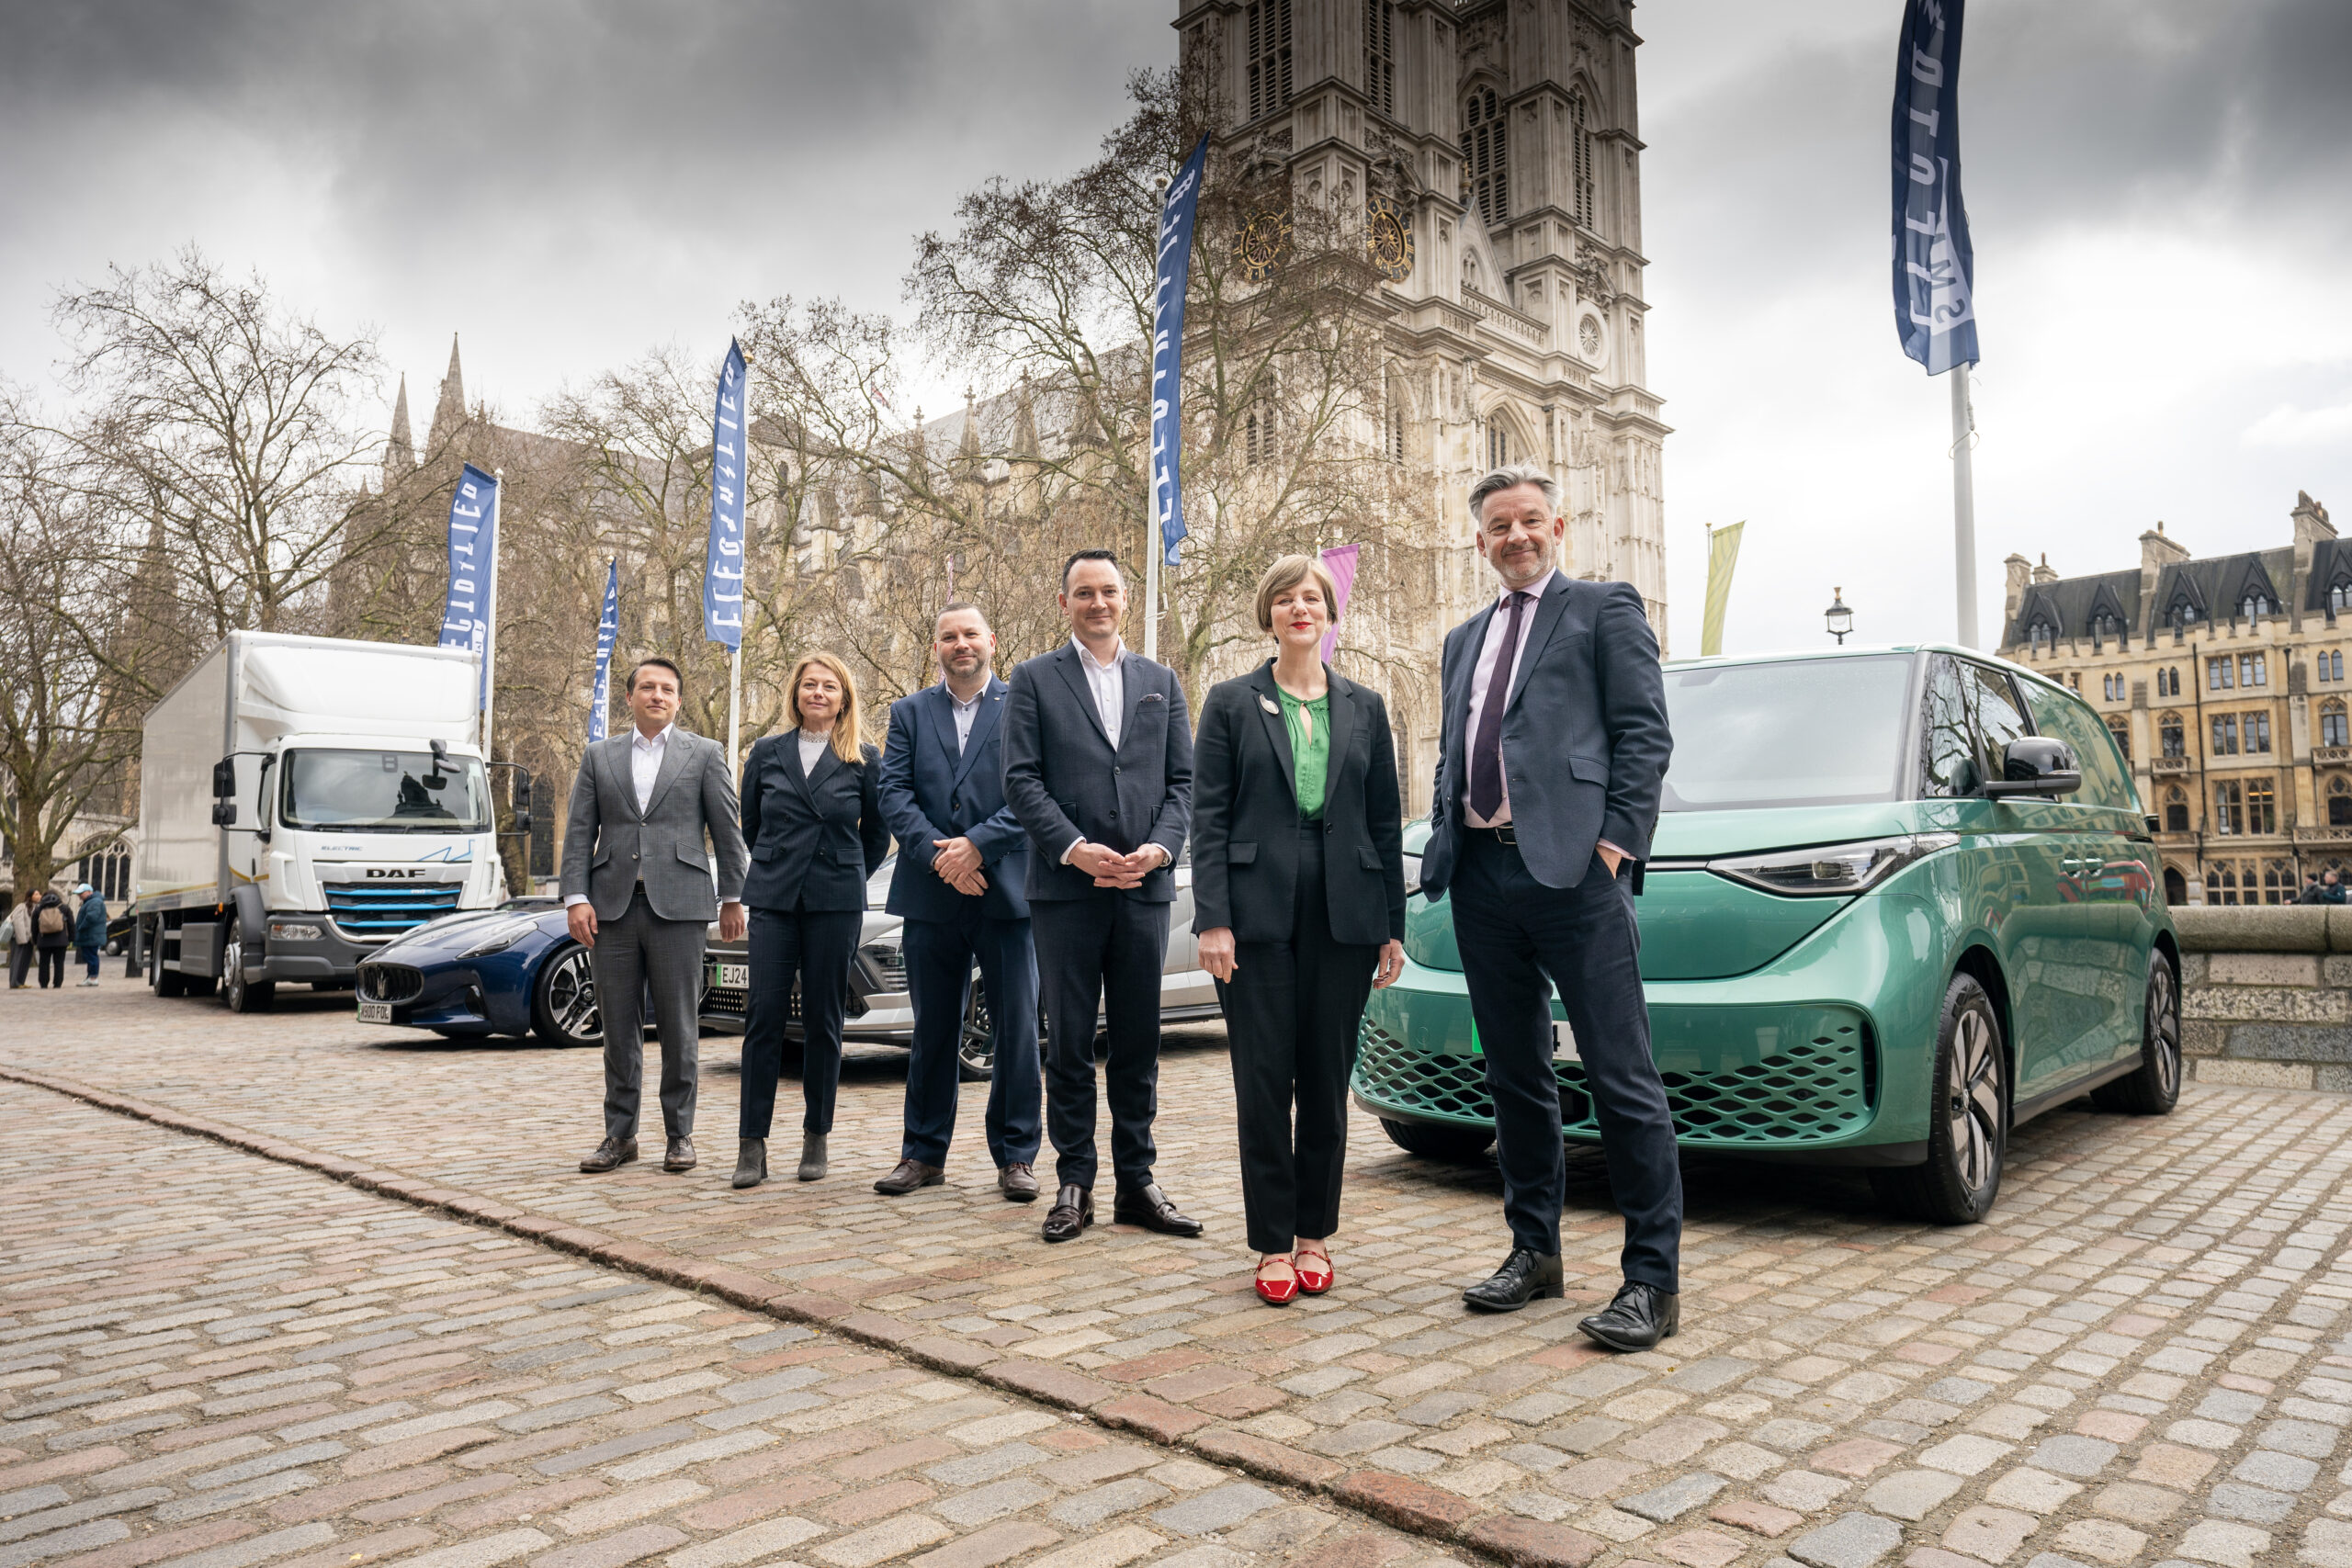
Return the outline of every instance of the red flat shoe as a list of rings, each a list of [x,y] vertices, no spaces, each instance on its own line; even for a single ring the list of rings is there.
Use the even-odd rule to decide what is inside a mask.
[[[1300,1291],[1308,1295],[1321,1295],[1332,1288],[1336,1279],[1329,1255],[1300,1254],[1296,1256],[1294,1267]]]
[[[1299,1292],[1301,1283],[1294,1265],[1292,1277],[1284,1279],[1268,1279],[1262,1270],[1272,1262],[1288,1260],[1271,1258],[1261,1262],[1253,1281],[1256,1292],[1262,1301],[1276,1306],[1288,1304]]]

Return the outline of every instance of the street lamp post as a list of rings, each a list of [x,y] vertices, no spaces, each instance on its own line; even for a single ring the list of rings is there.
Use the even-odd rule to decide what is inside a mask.
[[[1841,648],[1845,637],[1852,629],[1853,619],[1851,609],[1843,603],[1841,588],[1833,587],[1833,603],[1825,613],[1826,628]]]

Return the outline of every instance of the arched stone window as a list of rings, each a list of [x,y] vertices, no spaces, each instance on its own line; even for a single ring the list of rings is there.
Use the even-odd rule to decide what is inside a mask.
[[[1577,226],[1588,229],[1596,227],[1597,187],[1595,139],[1588,100],[1583,91],[1572,91],[1567,100],[1572,156],[1571,216]]]
[[[2343,747],[2352,743],[2352,736],[2348,736],[2346,704],[2342,698],[2330,697],[2322,704],[2320,714],[2320,744],[2328,747]]]
[[[2327,825],[2333,828],[2352,827],[2352,783],[2340,775],[2331,779],[2327,786],[2326,800]]]
[[[2190,830],[2188,797],[2185,790],[2177,785],[2169,788],[2165,798],[2164,812],[2165,830],[2168,832],[2186,832]]]
[[[2176,712],[2165,712],[2159,719],[2160,756],[2176,758],[2185,756],[2185,724],[2181,715]]]
[[[1490,87],[1474,91],[1464,103],[1461,138],[1465,203],[1476,208],[1489,231],[1509,216],[1506,123],[1495,91]]]

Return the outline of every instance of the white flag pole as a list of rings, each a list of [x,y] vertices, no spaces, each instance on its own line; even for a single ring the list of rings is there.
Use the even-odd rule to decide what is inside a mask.
[[[1157,661],[1159,615],[1159,577],[1162,547],[1154,520],[1150,515],[1151,504],[1147,500],[1146,621],[1144,631],[1144,658]]]
[[[1951,374],[1956,581],[1957,643],[1965,648],[1977,649],[1979,632],[1973,497],[1972,451],[1974,433],[1969,393],[1969,363],[1963,359],[1955,364]]]
[[[492,548],[489,573],[480,739],[484,763],[490,761],[495,691],[495,660],[499,581],[498,558],[503,540],[500,519],[503,503],[503,468],[492,471],[494,482],[491,513]]]

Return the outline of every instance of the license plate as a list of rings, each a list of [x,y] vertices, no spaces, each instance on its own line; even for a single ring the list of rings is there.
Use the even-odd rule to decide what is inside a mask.
[[[393,1008],[391,1003],[362,1001],[357,1004],[357,1021],[363,1022],[390,1024],[393,1021]]]
[[[749,978],[749,962],[712,961],[709,966],[709,987],[715,989],[748,989]]]
[[[1581,1061],[1575,1037],[1569,1024],[1565,1021],[1555,1020],[1553,1028],[1555,1060]]]

